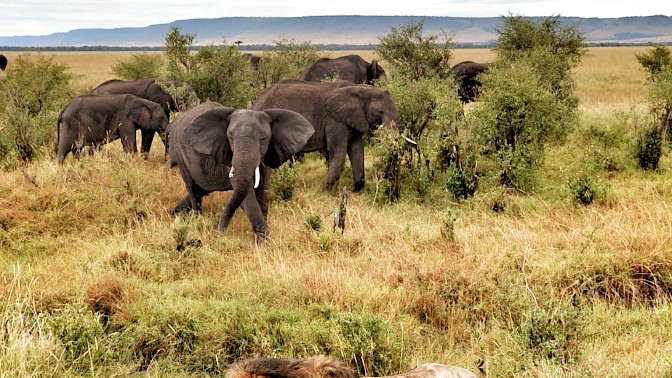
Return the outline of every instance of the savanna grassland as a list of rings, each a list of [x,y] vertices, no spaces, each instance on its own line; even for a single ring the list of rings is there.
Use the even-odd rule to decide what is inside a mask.
[[[407,199],[393,205],[376,205],[377,183],[368,170],[366,191],[349,195],[345,232],[333,232],[331,216],[339,197],[322,189],[327,167],[317,155],[299,163],[293,198],[285,202],[274,196],[269,213],[270,238],[263,245],[255,245],[253,232],[242,211],[237,212],[225,236],[216,234],[218,215],[229,194],[217,192],[204,200],[203,215],[172,217],[169,211],[186,192],[178,171],[164,162],[162,145],[157,140],[148,160],[123,154],[117,141],[93,156],[56,165],[55,159],[39,161],[0,174],[0,376],[202,376],[223,374],[228,364],[246,356],[290,357],[329,354],[342,359],[365,375],[395,374],[429,361],[460,365],[487,377],[672,377],[672,162],[666,153],[656,171],[640,170],[632,154],[636,132],[648,121],[647,78],[634,56],[647,47],[591,47],[574,73],[581,104],[579,122],[566,141],[550,147],[536,188],[527,194],[486,185],[468,200],[458,201],[447,191],[438,191],[421,200]],[[133,53],[54,53],[54,62],[68,64],[82,90],[112,77],[110,66]],[[569,184],[573,178],[589,172],[601,194],[590,206],[577,204]],[[455,60],[489,61],[495,54],[486,49],[456,49]],[[346,167],[340,185],[351,185],[351,173]],[[370,61],[373,52],[357,52]]]

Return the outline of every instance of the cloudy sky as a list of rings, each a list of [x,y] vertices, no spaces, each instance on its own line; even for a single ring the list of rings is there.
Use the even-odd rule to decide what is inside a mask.
[[[88,0],[0,0],[0,36],[31,35],[44,35],[59,32],[66,32],[74,29],[97,28],[141,27],[192,18],[214,18],[235,16],[282,17],[291,17],[321,15],[395,15],[473,17],[497,17],[510,14],[528,16],[548,16],[552,15],[608,18],[629,16],[672,15],[672,0],[409,0],[364,1],[360,0],[291,0],[287,1],[267,0],[122,0],[110,1]]]

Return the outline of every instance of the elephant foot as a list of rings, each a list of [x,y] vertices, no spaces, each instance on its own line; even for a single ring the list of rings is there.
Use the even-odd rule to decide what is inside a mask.
[[[364,180],[353,183],[355,184],[354,185],[353,190],[355,192],[359,192],[364,189],[365,185],[365,184]]]
[[[267,238],[269,234],[268,230],[261,232],[255,232],[255,240],[256,244],[262,244]]]

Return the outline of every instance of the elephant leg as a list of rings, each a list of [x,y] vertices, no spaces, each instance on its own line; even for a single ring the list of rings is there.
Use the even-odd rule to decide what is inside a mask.
[[[257,243],[262,242],[268,235],[268,229],[266,221],[266,215],[262,209],[261,204],[257,201],[257,197],[251,190],[241,205],[246,215],[252,226]],[[266,210],[267,212],[267,205]]]
[[[153,141],[155,131],[147,130],[142,129],[141,132],[141,154],[145,159],[148,157],[151,146]]]
[[[137,151],[137,145],[135,132],[131,133],[125,134],[121,134],[121,139],[122,145],[124,152],[129,153],[136,153]]]
[[[194,182],[188,174],[181,172],[187,189],[188,193],[185,197],[178,201],[172,211],[174,216],[183,211],[190,211],[201,212],[202,198],[209,193]]]
[[[169,140],[168,133],[165,131],[159,131],[157,133],[163,143],[165,148],[164,159],[168,160],[169,150]]]
[[[334,128],[331,132],[327,131],[328,170],[326,186],[327,190],[332,190],[339,180],[345,163],[345,158],[348,148],[347,144],[349,139],[347,129]]]
[[[364,144],[361,136],[357,136],[352,139],[348,145],[348,155],[351,163],[353,174],[353,191],[357,192],[362,190],[365,185],[364,160]]]

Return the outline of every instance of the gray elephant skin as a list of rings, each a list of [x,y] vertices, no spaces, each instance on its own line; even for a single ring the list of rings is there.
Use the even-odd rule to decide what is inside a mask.
[[[353,191],[361,191],[365,186],[364,163],[364,136],[384,124],[392,124],[396,129],[401,130],[397,109],[389,93],[382,89],[363,84],[356,85],[346,81],[323,83],[316,83],[297,80],[285,80],[272,85],[260,94],[255,103],[255,109],[260,110],[272,108],[281,108],[295,111],[304,116],[315,127],[315,132],[300,153],[327,151],[328,169],[326,184],[327,190],[332,190],[339,180],[344,166],[346,153],[349,157],[353,173]]]
[[[468,103],[474,101],[481,87],[481,83],[478,77],[480,74],[488,70],[488,65],[474,62],[472,61],[464,61],[454,65],[451,69],[451,71],[458,85],[458,96],[463,103]]]
[[[316,61],[304,71],[300,77],[300,80],[315,82],[321,82],[325,80],[335,79],[349,81],[356,84],[368,84],[373,85],[374,81],[385,76],[385,72],[382,66],[375,60],[369,63],[358,55],[353,54],[332,59],[330,58],[322,58]]]
[[[161,106],[166,116],[170,120],[170,112],[177,112],[195,107],[199,103],[199,99],[195,91],[189,84],[178,81],[173,81],[150,78],[151,79],[129,80],[130,81],[116,79],[105,81],[93,89],[90,93],[103,95],[114,94],[131,94],[155,102]],[[153,134],[147,137],[147,141],[143,138],[141,151],[145,155],[149,153],[153,138]],[[166,155],[168,152],[168,140],[167,136],[164,132],[160,132],[159,135],[166,148]]]
[[[184,211],[201,211],[202,198],[211,192],[233,190],[232,195],[221,213],[218,226],[219,232],[225,232],[237,208],[242,207],[253,228],[257,242],[263,241],[268,233],[266,218],[270,201],[269,187],[271,168],[277,168],[303,147],[315,131],[310,123],[298,113],[280,109],[270,109],[262,111],[229,108],[214,102],[207,102],[178,115],[170,125],[170,157],[173,164],[178,166],[186,187],[188,194],[177,203],[173,210],[174,214]],[[259,185],[255,185],[255,172],[258,168]]]
[[[0,70],[3,71],[6,69],[8,62],[8,60],[4,55],[0,54]]]
[[[115,140],[120,139],[125,152],[132,153],[137,152],[136,131],[141,130],[143,142],[148,136],[153,137],[155,132],[164,131],[168,128],[169,121],[162,109],[157,103],[128,94],[118,95],[95,95],[87,94],[72,99],[60,112],[57,123],[58,140],[57,145],[57,159],[60,164],[71,150],[77,158],[84,147],[89,146],[96,148],[102,144]]]

